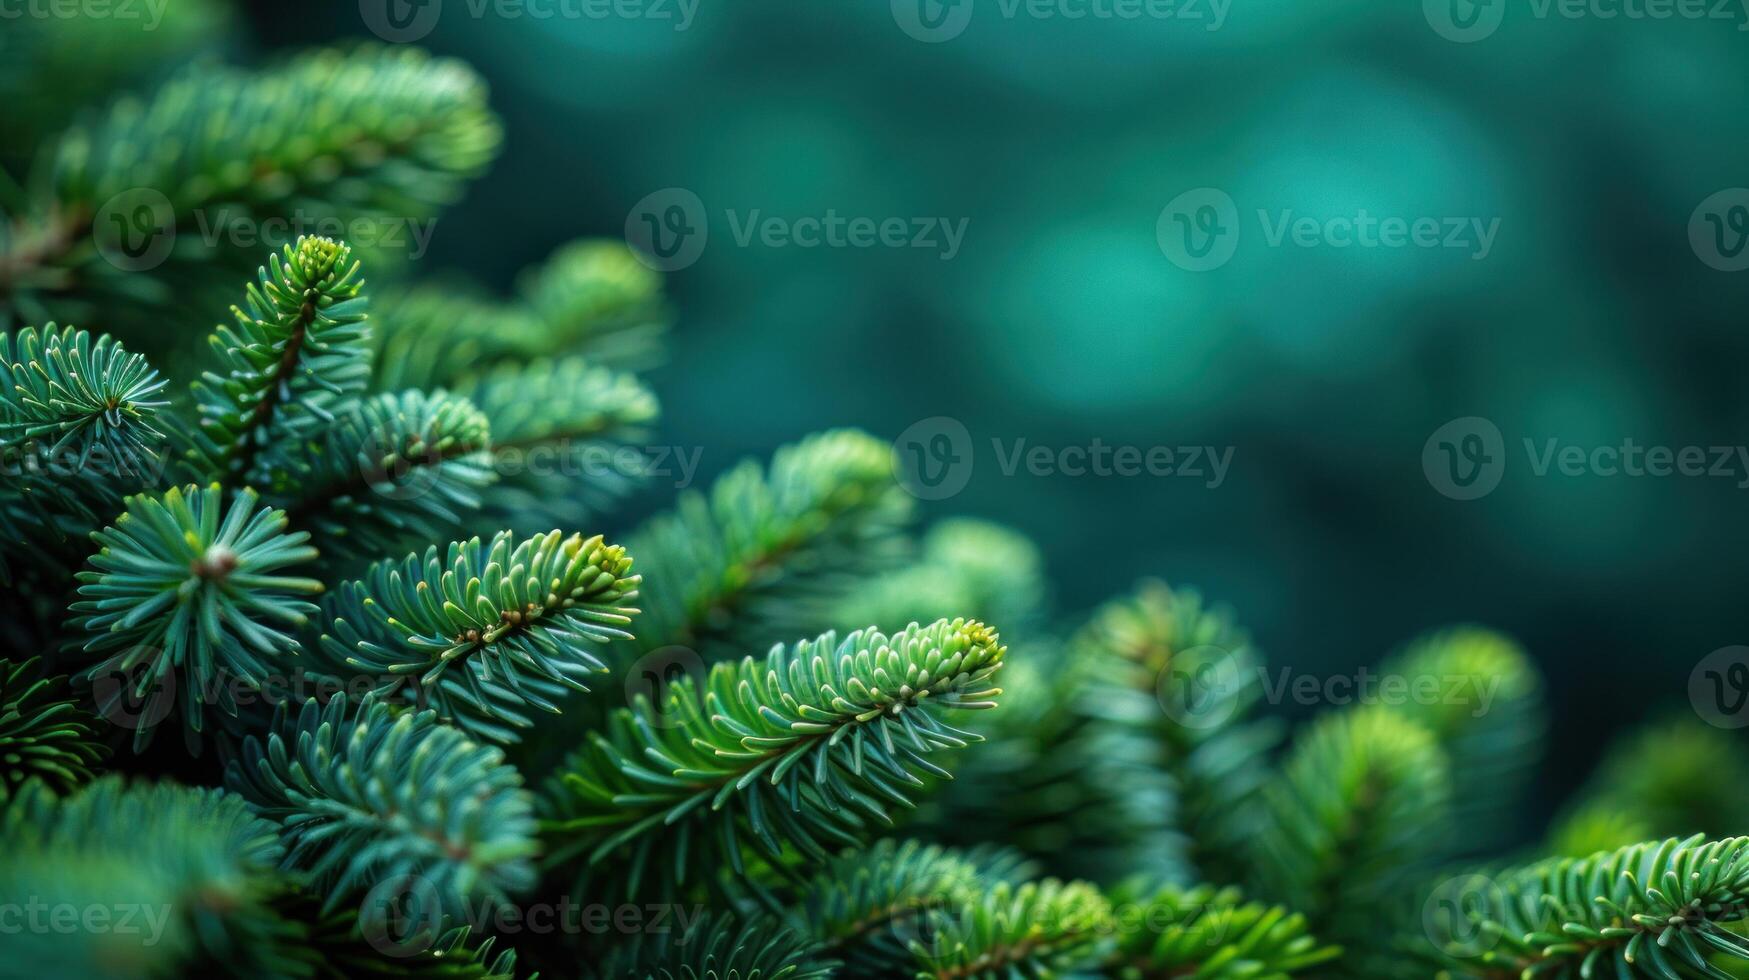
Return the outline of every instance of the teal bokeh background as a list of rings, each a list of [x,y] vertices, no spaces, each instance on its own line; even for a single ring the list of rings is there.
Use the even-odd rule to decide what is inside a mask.
[[[1353,670],[1428,626],[1474,619],[1519,635],[1548,670],[1558,725],[1548,798],[1577,779],[1604,734],[1685,699],[1689,670],[1712,649],[1745,640],[1742,592],[1749,468],[1716,478],[1533,475],[1523,444],[1733,446],[1745,442],[1743,309],[1749,274],[1715,271],[1689,243],[1690,216],[1714,192],[1749,184],[1749,14],[1726,20],[1540,16],[1529,1],[1505,0],[1498,30],[1469,44],[1442,37],[1437,3],[1233,1],[1218,31],[1203,20],[1006,17],[1000,0],[975,0],[962,34],[936,44],[908,36],[890,4],[701,0],[686,31],[672,20],[511,17],[451,0],[421,45],[468,60],[488,77],[508,128],[504,157],[441,223],[425,271],[459,268],[500,287],[559,243],[581,235],[619,236],[634,205],[655,190],[686,187],[705,202],[712,234],[699,260],[669,277],[679,316],[672,360],[655,375],[666,441],[704,447],[704,474],[822,426],[851,423],[890,436],[932,415],[963,421],[979,455],[965,490],[926,512],[986,516],[1027,530],[1047,551],[1062,606],[1083,608],[1149,574],[1195,585],[1236,608],[1274,662],[1314,672]],[[1233,446],[1232,471],[1218,489],[1185,479],[1003,475],[990,440],[1033,443]],[[927,249],[737,246],[725,214],[946,217],[968,221],[964,245],[950,261]],[[1270,247],[1255,213],[1450,217],[1499,223],[1486,258],[1450,248]],[[1423,445],[1440,425],[1462,416],[1485,416],[1502,431],[1509,461],[1497,490],[1470,502],[1436,493],[1423,469]],[[1155,228],[1168,201],[1197,187],[1219,188],[1235,201],[1241,235],[1231,261],[1208,272],[1185,271],[1163,253]],[[321,10],[274,4],[250,13],[254,36],[268,49],[369,34],[356,3]]]

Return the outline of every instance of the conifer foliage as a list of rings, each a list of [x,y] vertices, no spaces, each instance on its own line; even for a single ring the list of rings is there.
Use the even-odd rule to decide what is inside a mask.
[[[1186,589],[1145,581],[1076,623],[1050,611],[1052,569],[1022,534],[964,517],[923,527],[881,437],[843,428],[802,436],[765,460],[717,461],[714,479],[633,527],[615,521],[614,506],[646,488],[634,451],[659,422],[658,394],[641,373],[660,360],[669,330],[661,280],[622,244],[569,243],[502,298],[456,277],[416,282],[392,254],[314,234],[250,251],[180,233],[215,216],[256,222],[312,209],[336,220],[427,217],[455,201],[496,155],[500,127],[469,68],[404,47],[311,51],[252,71],[203,63],[148,79],[223,23],[193,0],[131,59],[91,71],[93,105],[43,99],[15,130],[43,142],[30,171],[11,174],[0,229],[0,637],[0,974],[39,977],[587,976],[684,980],[867,978],[1714,978],[1749,975],[1749,855],[1740,748],[1716,730],[1681,722],[1623,747],[1541,847],[1511,851],[1544,724],[1541,679],[1522,649],[1480,626],[1430,632],[1387,662],[1408,681],[1489,692],[1486,704],[1372,705],[1327,711],[1289,734],[1259,681],[1266,660],[1230,612]],[[49,66],[71,60],[79,25],[9,23],[0,48]],[[537,450],[633,459],[611,473],[580,474],[504,464]]]

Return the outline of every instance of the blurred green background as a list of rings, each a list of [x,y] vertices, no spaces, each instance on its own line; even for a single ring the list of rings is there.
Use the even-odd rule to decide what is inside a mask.
[[[1158,17],[1038,16],[1005,0],[926,8],[956,24],[926,43],[904,4],[701,0],[606,18],[449,0],[419,45],[469,61],[488,78],[507,129],[504,156],[440,224],[419,272],[461,269],[501,289],[558,244],[581,235],[620,236],[639,201],[662,188],[687,188],[704,203],[711,235],[698,259],[668,278],[679,316],[672,360],[656,374],[664,442],[704,448],[702,478],[818,427],[848,423],[893,437],[918,420],[945,415],[964,423],[978,456],[966,488],[925,513],[983,515],[1028,531],[1049,556],[1060,607],[1075,611],[1155,574],[1232,604],[1273,662],[1312,672],[1350,671],[1434,624],[1477,620],[1519,636],[1549,672],[1557,731],[1545,801],[1576,782],[1606,734],[1685,699],[1690,669],[1712,649],[1744,640],[1745,462],[1723,477],[1538,476],[1523,444],[1735,446],[1745,441],[1743,314],[1749,276],[1714,269],[1689,238],[1698,204],[1749,179],[1748,17],[1606,17],[1614,2],[1566,17],[1525,2],[1261,2],[1197,3]],[[990,442],[1233,447],[1232,471],[1217,489],[1187,478],[1004,475]],[[1491,249],[1270,246],[1257,210],[1269,215],[1435,217],[1499,223]],[[960,250],[739,245],[726,214],[792,219],[825,215],[966,220]],[[1464,502],[1436,491],[1423,467],[1423,446],[1450,419],[1484,416],[1504,434],[1505,474],[1492,494]],[[371,1],[239,9],[234,53],[243,56],[372,34]],[[1164,208],[1185,190],[1216,187],[1235,202],[1240,235],[1230,262],[1200,273],[1173,264],[1156,233]],[[1502,17],[1455,41],[1452,16]]]

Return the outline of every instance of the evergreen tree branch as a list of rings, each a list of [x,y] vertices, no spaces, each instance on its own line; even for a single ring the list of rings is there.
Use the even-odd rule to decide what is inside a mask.
[[[396,553],[413,542],[445,535],[462,524],[464,514],[481,509],[480,491],[497,479],[492,467],[490,428],[484,416],[468,401],[442,391],[376,395],[355,406],[318,440],[286,455],[284,473],[270,489],[270,498],[285,508],[292,524],[310,530],[331,561]]]
[[[515,770],[503,762],[501,750],[475,743],[458,730],[439,723],[433,711],[395,713],[388,704],[367,696],[350,712],[347,698],[340,694],[324,706],[311,698],[293,716],[289,702],[280,706],[272,733],[263,740],[251,736],[227,772],[227,786],[247,799],[253,811],[277,824],[288,847],[284,865],[307,873],[326,897],[325,911],[373,886],[432,896],[442,916],[462,916],[474,901],[496,906],[533,883],[534,825],[531,800]],[[366,901],[360,922],[377,927],[388,911]]]
[[[1256,893],[1306,912],[1315,934],[1346,946],[1364,946],[1397,893],[1425,861],[1428,843],[1447,831],[1450,777],[1447,761],[1433,735],[1383,706],[1370,706],[1322,716],[1296,738],[1290,754],[1264,793],[1271,821],[1250,847]]]
[[[672,645],[706,649],[751,632],[757,642],[772,642],[821,629],[831,606],[858,577],[887,566],[897,558],[898,533],[911,516],[911,500],[892,478],[890,445],[852,429],[822,433],[777,450],[768,469],[748,460],[718,478],[707,494],[685,493],[674,510],[644,523],[628,540],[628,549],[639,556],[647,584],[646,617],[635,647],[641,652]]]
[[[593,364],[623,370],[643,370],[658,364],[663,358],[663,343],[671,316],[663,297],[661,276],[640,261],[622,241],[580,240],[561,247],[541,267],[523,272],[518,283],[519,299],[536,321],[543,348],[580,354]]]
[[[1509,841],[1525,802],[1524,796],[1537,763],[1545,727],[1541,699],[1542,681],[1534,666],[1512,640],[1477,626],[1430,632],[1383,666],[1384,677],[1402,677],[1413,694],[1398,710],[1434,735],[1448,759],[1452,776],[1450,834],[1427,849],[1427,856],[1467,856],[1495,852]]]
[[[35,778],[53,790],[65,793],[92,780],[93,770],[109,753],[95,738],[97,719],[71,701],[57,698],[67,679],[59,676],[39,676],[40,659],[34,658],[18,663],[0,658],[0,805],[4,805],[26,780]]]
[[[919,557],[886,574],[874,577],[846,596],[833,613],[833,622],[872,623],[884,629],[898,629],[911,622],[929,622],[955,614],[970,614],[975,618],[1003,623],[1010,635],[1019,636],[1040,623],[1047,609],[1044,558],[1034,543],[1018,532],[993,523],[967,518],[949,518],[934,523],[923,537]]]
[[[298,645],[294,634],[318,608],[294,596],[320,593],[320,581],[271,573],[316,557],[304,532],[287,532],[284,513],[260,507],[254,493],[245,489],[226,503],[219,487],[189,487],[133,496],[116,522],[92,536],[101,548],[78,577],[80,600],[71,606],[74,630],[86,635],[83,651],[104,658],[84,675],[117,679],[98,708],[108,718],[121,698],[142,703],[147,718],[160,698],[174,698],[191,746],[206,729],[205,708],[211,704],[224,716],[237,716],[237,691],[259,691],[262,684]],[[155,729],[144,724],[135,731],[136,751],[144,745]]]
[[[1015,976],[1079,976],[1088,974],[1107,960],[1113,948],[1110,905],[1097,889],[1086,883],[1048,879],[1016,885],[1001,881],[963,907],[929,912],[923,936],[909,941],[918,980],[995,980]]]
[[[60,797],[35,780],[0,814],[0,903],[19,908],[71,906],[82,911],[70,934],[62,929],[20,929],[7,940],[5,970],[28,976],[174,977],[187,975],[203,962],[221,962],[241,976],[297,976],[306,973],[296,954],[297,926],[279,916],[272,902],[292,885],[274,870],[283,852],[272,825],[251,815],[242,800],[215,789],[192,789],[168,783],[128,783],[107,775],[72,796]],[[106,909],[105,920],[93,921],[89,909]]]
[[[204,478],[236,485],[263,485],[268,477],[258,465],[278,447],[298,444],[318,428],[335,423],[335,407],[363,389],[368,377],[368,351],[359,265],[348,246],[325,238],[302,237],[258,271],[258,282],[247,287],[246,310],[234,306],[235,328],[220,326],[209,340],[214,357],[224,366],[224,373],[206,372],[193,389],[201,417],[195,449],[197,465]]]
[[[1698,833],[1720,838],[1742,825],[1749,810],[1749,754],[1732,734],[1687,715],[1651,726],[1618,739],[1551,833],[1551,852],[1581,858],[1600,850],[1611,850],[1644,840]]]
[[[301,210],[347,220],[360,215],[420,218],[457,198],[463,182],[480,172],[495,154],[500,134],[478,77],[458,62],[432,58],[416,49],[363,46],[349,51],[319,50],[257,73],[199,65],[143,99],[123,99],[95,122],[68,130],[45,156],[43,173],[32,183],[48,189],[0,254],[0,303],[23,291],[85,291],[106,275],[89,244],[103,205],[129,189],[148,188],[168,202],[168,215],[156,215],[151,233],[194,231],[195,224],[285,217]],[[170,257],[210,262],[212,249],[187,249]],[[158,147],[163,151],[142,155],[140,147]]]
[[[1283,980],[1335,961],[1342,950],[1321,943],[1310,933],[1304,916],[1281,907],[1245,901],[1238,888],[1230,887],[1155,885],[1133,880],[1113,891],[1108,898],[1114,907],[1133,912],[1134,927],[1120,921],[1116,948],[1111,954],[1106,974],[1119,980],[1163,980],[1192,977],[1202,980]]]
[[[488,420],[493,437],[493,453],[502,477],[486,499],[492,514],[508,521],[553,523],[586,519],[626,495],[644,474],[645,454],[628,445],[644,437],[658,415],[656,398],[634,375],[593,366],[579,356],[503,364],[463,379],[454,390],[474,403]]]
[[[716,664],[700,686],[687,676],[673,681],[659,705],[640,695],[632,708],[617,710],[549,783],[544,798],[551,865],[582,856],[581,883],[598,876],[608,855],[627,869],[626,894],[635,896],[647,876],[663,887],[683,884],[702,869],[728,864],[743,873],[742,843],[780,861],[789,847],[816,861],[827,860],[827,849],[853,845],[866,822],[890,823],[889,806],[910,806],[907,788],[924,786],[916,771],[945,776],[926,756],[978,739],[941,721],[945,710],[992,708],[1000,691],[991,684],[1007,653],[995,633],[980,623],[953,620],[885,635],[871,631],[774,647],[764,659]]]
[[[796,931],[818,941],[822,954],[843,961],[842,977],[882,978],[903,974],[912,962],[909,940],[922,934],[922,918],[934,910],[957,908],[974,898],[984,885],[998,881],[1021,882],[1025,863],[1008,851],[957,851],[912,840],[897,841],[888,837],[864,849],[848,849],[823,866],[789,902]]]
[[[567,690],[587,691],[584,679],[607,668],[588,648],[627,636],[639,584],[624,548],[556,531],[521,539],[510,531],[499,532],[485,546],[478,537],[450,545],[446,555],[433,546],[424,555],[374,564],[362,580],[345,583],[325,602],[328,624],[316,658],[328,672],[344,677],[363,674],[383,699],[400,697],[428,707],[481,741],[512,742],[534,724],[529,711],[559,712],[558,702]]]
[[[1448,953],[1447,969],[1457,978],[1530,977],[1560,980],[1609,976],[1627,979],[1731,978],[1724,965],[1740,971],[1749,963],[1749,941],[1741,933],[1749,914],[1749,837],[1709,841],[1699,836],[1641,843],[1580,858],[1556,858],[1501,874],[1493,887],[1478,888],[1462,909],[1482,937]]]
[[[694,921],[681,936],[671,942],[646,942],[622,948],[593,974],[601,980],[827,980],[835,975],[836,962],[819,954],[811,942],[768,918],[709,915]]]

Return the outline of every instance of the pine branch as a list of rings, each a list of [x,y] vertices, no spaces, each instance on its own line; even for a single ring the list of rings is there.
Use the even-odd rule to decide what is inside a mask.
[[[205,708],[210,705],[226,716],[237,716],[236,692],[257,690],[298,646],[294,636],[317,607],[293,596],[319,593],[322,584],[312,579],[273,575],[276,570],[315,558],[304,532],[287,532],[284,513],[259,507],[253,491],[240,491],[227,504],[218,486],[173,488],[161,495],[133,495],[115,523],[92,536],[101,548],[78,577],[80,601],[71,605],[73,629],[86,635],[82,650],[104,658],[84,675],[116,679],[98,709],[109,718],[125,700],[143,718],[153,718],[159,698],[173,698],[192,747],[206,729]],[[136,752],[148,741],[155,728],[144,723],[135,732]]]
[[[624,370],[642,370],[658,364],[663,358],[663,344],[671,315],[662,296],[662,277],[639,260],[622,241],[580,240],[560,248],[539,268],[525,271],[517,283],[522,306],[534,316],[544,348],[581,354],[592,364]]]
[[[910,517],[911,501],[892,478],[890,445],[851,429],[822,433],[777,450],[767,470],[748,460],[717,479],[707,494],[685,493],[674,510],[645,523],[628,541],[628,549],[639,556],[647,584],[646,617],[635,647],[641,652],[674,645],[706,650],[752,634],[747,643],[764,643],[816,632],[826,624],[829,609],[860,576],[887,566],[896,559],[897,534]]]
[[[319,440],[286,455],[285,475],[270,488],[270,499],[284,507],[293,525],[310,530],[331,562],[398,552],[413,543],[449,534],[463,522],[463,515],[481,508],[480,491],[497,479],[491,465],[489,424],[468,400],[442,392],[406,392],[373,396],[348,413]]]
[[[935,910],[957,908],[975,899],[983,884],[1005,880],[1019,884],[1017,860],[1010,852],[998,854],[955,851],[913,840],[881,839],[866,849],[849,849],[826,863],[789,903],[795,930],[819,943],[822,954],[843,961],[843,977],[884,978],[903,974],[912,962],[908,941],[921,935],[923,917]]]
[[[970,614],[981,620],[1003,622],[1010,635],[1019,636],[1042,621],[1047,610],[1043,556],[1032,542],[1019,532],[988,522],[963,517],[938,520],[924,535],[920,554],[914,562],[868,581],[841,601],[832,615],[835,622],[872,623],[883,628],[898,629],[911,622],[926,622],[956,614]]]
[[[1173,824],[1189,843],[1187,858],[1199,879],[1225,883],[1237,881],[1244,871],[1237,856],[1262,825],[1260,794],[1268,776],[1267,759],[1281,737],[1276,722],[1250,718],[1251,709],[1262,699],[1261,658],[1227,610],[1206,605],[1196,592],[1145,580],[1131,596],[1104,604],[1070,645],[1070,657],[1087,665],[1092,680],[1082,697],[1082,709],[1094,717],[1130,726],[1156,745],[1156,763],[1171,779],[1175,808]]]
[[[998,840],[1041,862],[1050,873],[1108,880],[1142,870],[1161,876],[1189,877],[1185,841],[1173,828],[1176,805],[1173,784],[1158,763],[1158,745],[1144,733],[1088,713],[1077,702],[1087,689],[1087,671],[1055,643],[1030,643],[1027,657],[1009,665],[1002,711],[980,717],[970,728],[988,740],[976,753],[962,753],[948,765],[955,777],[921,803],[908,832],[963,848]]]
[[[1517,976],[1562,980],[1610,976],[1625,979],[1731,978],[1722,967],[1730,966],[1740,973],[1749,963],[1749,941],[1741,933],[1749,917],[1749,838],[1736,837],[1712,841],[1700,836],[1641,843],[1579,859],[1561,857],[1505,873],[1467,899],[1461,910],[1472,925],[1465,933],[1479,938],[1448,951],[1452,976],[1481,978]]]
[[[1257,893],[1307,913],[1316,934],[1349,947],[1364,944],[1396,893],[1425,860],[1428,843],[1447,831],[1450,779],[1448,763],[1432,734],[1380,705],[1324,715],[1296,737],[1291,753],[1265,792],[1270,822],[1251,846],[1251,860]]]
[[[500,134],[478,77],[458,62],[431,58],[416,49],[363,46],[349,51],[315,51],[258,73],[199,65],[144,99],[123,99],[94,123],[74,127],[51,148],[33,185],[48,189],[0,254],[0,302],[33,292],[80,295],[125,286],[132,272],[105,268],[88,246],[100,208],[126,190],[145,187],[163,196],[169,211],[141,233],[186,232],[232,220],[261,221],[307,211],[346,222],[360,216],[422,217],[457,198],[464,182],[480,172],[495,154]],[[201,263],[219,256],[214,248],[172,249],[166,258]],[[171,261],[148,272],[159,279],[179,263]]]
[[[140,475],[148,470],[165,435],[152,424],[155,412],[169,403],[156,397],[166,384],[139,354],[130,354],[107,335],[94,340],[87,331],[50,324],[41,331],[28,327],[13,335],[0,333],[0,443],[11,453],[37,452],[44,461],[68,464],[80,474],[95,461],[110,468],[97,474],[108,479]]]
[[[1013,696],[981,731],[992,745],[959,761],[953,782],[923,807],[929,836],[963,845],[982,839],[999,839],[1041,859],[1054,874],[1108,880],[1140,872],[1162,879],[1231,881],[1241,877],[1244,845],[1261,827],[1260,789],[1268,775],[1267,756],[1280,737],[1273,721],[1252,719],[1249,711],[1261,698],[1260,659],[1226,610],[1205,606],[1197,594],[1148,580],[1130,595],[1105,603],[1060,650],[1045,644],[1019,666]]]
[[[298,444],[319,428],[335,424],[335,408],[364,389],[369,371],[359,265],[348,246],[325,238],[303,237],[270,258],[246,293],[246,309],[232,307],[236,327],[219,326],[209,341],[223,373],[208,372],[192,387],[201,418],[192,459],[203,478],[236,486],[268,482],[261,464],[280,447]]]
[[[1749,809],[1749,756],[1733,734],[1686,715],[1625,736],[1612,745],[1598,769],[1550,834],[1552,853],[1579,857],[1649,839],[1700,833],[1718,838],[1741,826]]]
[[[498,936],[478,937],[469,926],[428,927],[426,910],[415,907],[396,910],[408,919],[409,932],[400,933],[390,926],[372,926],[368,936],[361,928],[357,908],[346,907],[323,912],[321,898],[304,887],[283,895],[274,907],[283,915],[305,927],[307,950],[320,961],[313,965],[313,975],[328,980],[353,980],[357,978],[398,978],[402,980],[515,980],[518,960],[516,951],[499,945]],[[391,897],[416,899],[417,895]]]
[[[1452,857],[1495,852],[1510,841],[1539,757],[1545,726],[1541,701],[1542,680],[1533,664],[1510,639],[1478,627],[1461,627],[1425,635],[1387,663],[1380,672],[1387,677],[1402,677],[1416,695],[1398,708],[1404,715],[1432,733],[1448,757],[1452,777],[1450,834],[1428,850],[1430,858],[1435,850]]]
[[[316,659],[331,675],[368,678],[381,698],[408,698],[483,741],[513,742],[534,723],[530,711],[559,712],[558,703],[567,690],[588,691],[584,679],[607,668],[588,648],[632,635],[625,630],[638,610],[628,605],[638,597],[639,576],[629,574],[632,562],[622,547],[606,545],[601,537],[564,536],[558,530],[520,540],[511,531],[498,532],[486,546],[477,537],[450,545],[446,555],[433,546],[423,556],[374,564],[362,580],[345,583],[324,603],[329,624]]]
[[[142,6],[127,8],[139,16],[17,17],[8,19],[8,29],[0,34],[0,98],[11,108],[0,121],[0,159],[25,164],[43,142],[73,121],[79,111],[117,89],[157,75],[215,45],[231,17],[231,9],[216,0],[181,0],[152,11]],[[11,210],[17,205],[0,199],[0,210]]]
[[[996,980],[1016,976],[1085,976],[1107,960],[1113,947],[1110,905],[1097,889],[1087,883],[1046,879],[1016,886],[1001,881],[965,907],[931,912],[921,937],[910,941],[918,980]]]
[[[633,375],[594,366],[581,357],[506,364],[465,377],[453,390],[474,403],[488,420],[493,437],[493,455],[502,478],[487,498],[493,514],[508,521],[554,523],[586,519],[627,495],[643,475],[644,453],[630,445],[643,438],[658,416],[657,401],[649,389]]]
[[[733,916],[718,915],[699,918],[673,942],[646,942],[625,948],[594,972],[602,980],[823,980],[835,976],[836,963],[818,954],[812,943],[779,924],[762,917],[737,918]]]
[[[285,865],[308,873],[324,895],[326,912],[371,887],[431,897],[442,916],[462,916],[477,902],[493,908],[533,882],[531,859],[536,850],[531,800],[515,770],[505,764],[500,750],[470,741],[461,731],[440,724],[432,711],[394,713],[389,705],[368,696],[349,713],[347,697],[339,695],[324,706],[311,698],[293,716],[289,702],[281,705],[266,741],[251,736],[227,772],[227,785],[247,799],[253,811],[277,824],[289,848]],[[389,910],[367,900],[359,915],[367,927],[381,923]]]
[[[169,403],[156,397],[166,384],[141,356],[127,352],[111,338],[50,324],[41,331],[29,326],[14,334],[0,333],[0,495],[0,529],[11,552],[41,560],[40,550],[46,547],[62,553],[113,511],[125,492],[156,478],[164,433],[157,427],[157,412]],[[10,570],[0,561],[0,574]]]
[[[39,675],[40,659],[34,658],[17,663],[0,658],[0,805],[4,805],[26,780],[35,778],[57,792],[67,792],[92,780],[93,770],[108,753],[95,739],[97,719],[71,701],[55,698],[67,682],[65,677]]]
[[[456,385],[480,370],[556,353],[540,344],[540,325],[528,311],[490,295],[471,281],[452,276],[389,288],[373,299],[372,340],[374,345],[372,390],[435,389]]]
[[[108,775],[73,796],[59,797],[34,781],[0,814],[0,903],[16,909],[71,907],[81,911],[73,927],[18,929],[7,938],[5,970],[34,977],[169,977],[188,975],[201,963],[223,963],[238,976],[299,976],[296,925],[279,917],[272,902],[291,885],[273,869],[283,853],[272,825],[249,814],[242,800],[214,789],[191,789],[168,783],[127,783]],[[91,909],[105,910],[101,920],[91,918]]]
[[[622,372],[640,370],[660,362],[670,313],[662,297],[660,278],[636,259],[622,242],[583,240],[559,248],[543,267],[523,272],[516,297],[500,299],[457,277],[391,291],[377,305],[374,389],[458,387],[477,372],[505,364],[545,358],[581,357],[590,366]]]
[[[1173,885],[1150,886],[1133,880],[1113,891],[1108,898],[1115,908],[1134,911],[1135,927],[1119,926],[1117,943],[1105,973],[1120,980],[1164,980],[1191,976],[1200,980],[1283,980],[1338,959],[1341,949],[1321,943],[1309,933],[1305,917],[1281,907],[1246,901],[1237,888],[1202,886],[1187,889]]]
[[[856,844],[866,823],[890,824],[889,807],[910,805],[907,788],[925,785],[916,773],[946,774],[926,757],[940,749],[961,747],[977,737],[950,727],[939,717],[948,709],[993,707],[1000,690],[990,684],[1007,653],[994,632],[979,623],[956,620],[909,628],[891,636],[869,631],[775,647],[764,658],[715,665],[700,687],[686,676],[672,682],[659,705],[640,695],[631,709],[619,709],[547,785],[545,831],[552,842],[549,865],[581,856],[580,889],[601,873],[610,854],[626,873],[625,894],[636,895],[647,876],[659,887],[681,886],[703,869],[729,865],[741,874],[743,844],[779,861],[791,847],[815,862],[827,860],[827,849]]]

